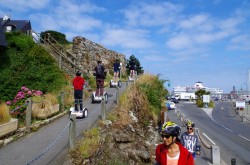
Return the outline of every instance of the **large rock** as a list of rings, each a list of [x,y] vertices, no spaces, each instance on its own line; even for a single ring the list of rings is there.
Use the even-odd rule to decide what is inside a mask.
[[[97,64],[97,60],[101,59],[107,70],[112,70],[113,64],[115,60],[115,59],[119,59],[122,64],[123,64],[122,70],[123,74],[125,70],[125,63],[126,59],[125,55],[116,52],[111,50],[109,50],[100,45],[89,40],[83,37],[78,36],[73,39],[72,53],[76,56],[77,60],[77,65],[81,68],[83,68],[83,72],[87,73],[91,73],[94,68]]]

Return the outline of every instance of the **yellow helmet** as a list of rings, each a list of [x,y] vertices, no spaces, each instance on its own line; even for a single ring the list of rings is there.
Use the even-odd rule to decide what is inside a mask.
[[[186,124],[187,127],[195,127],[195,125],[190,119]]]
[[[163,124],[161,132],[163,133],[167,133],[173,136],[179,136],[180,132],[181,132],[181,128],[175,123],[171,121],[168,121]]]

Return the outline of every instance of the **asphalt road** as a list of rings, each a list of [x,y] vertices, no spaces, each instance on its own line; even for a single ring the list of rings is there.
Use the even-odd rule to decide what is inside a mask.
[[[186,118],[192,120],[200,131],[204,139],[211,145],[216,145],[220,147],[220,154],[222,162],[229,165],[231,164],[231,159],[234,158],[236,159],[237,165],[250,165],[250,123],[242,123],[239,117],[235,113],[232,106],[229,102],[216,102],[214,110],[205,109],[203,110],[197,107],[196,105],[188,103],[183,103],[183,102],[176,106],[180,109],[180,111],[186,115]],[[206,158],[211,158],[210,151],[204,147],[204,153]]]
[[[62,117],[43,127],[39,131],[29,134],[15,142],[13,142],[5,146],[0,149],[0,165],[25,165],[29,163],[37,165],[54,165],[63,164],[66,156],[69,149],[69,117],[70,116],[66,115]],[[80,137],[83,131],[87,129],[93,125],[97,120],[101,119],[101,104],[91,104],[91,100],[89,99],[84,102],[84,106],[88,109],[88,117],[84,119],[77,119],[76,128],[76,136]],[[116,88],[106,88],[110,100],[106,103],[107,110],[111,108],[116,98]],[[124,82],[121,89],[121,91],[126,88],[126,84]]]

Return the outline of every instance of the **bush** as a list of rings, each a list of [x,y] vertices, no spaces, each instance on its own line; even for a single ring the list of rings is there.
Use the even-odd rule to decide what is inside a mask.
[[[201,99],[197,99],[196,101],[196,105],[199,107],[203,107],[203,101]]]
[[[23,34],[19,33],[8,33],[6,36],[8,43],[9,43],[7,51],[3,54],[1,54],[1,59],[6,61],[1,61],[4,65],[0,70],[0,96],[1,100],[9,100],[15,97],[17,91],[23,86],[29,86],[30,88],[37,89],[46,93],[60,90],[65,84],[65,78],[63,72],[59,69],[54,60],[51,56],[45,49],[38,45],[33,42],[32,38]]]
[[[60,33],[60,32],[49,30],[46,31],[41,33],[42,40],[43,39],[45,39],[46,34],[49,33],[50,33],[50,34],[58,43],[63,44],[67,44],[70,42],[68,41],[67,40],[65,34]]]
[[[7,101],[6,104],[10,106],[11,114],[11,116],[18,118],[25,119],[25,113],[27,105],[26,104],[26,100],[31,97],[34,96],[38,96],[42,95],[42,93],[41,91],[31,90],[24,86],[23,86],[20,91],[19,90],[15,97],[12,101]]]
[[[10,116],[9,112],[9,108],[5,103],[1,103],[0,106],[0,124],[1,124],[9,122],[11,117]]]

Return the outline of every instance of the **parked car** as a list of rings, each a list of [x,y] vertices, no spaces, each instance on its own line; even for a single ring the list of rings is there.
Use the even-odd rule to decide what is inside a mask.
[[[174,110],[176,107],[174,102],[168,101],[167,103],[166,101],[166,106],[168,110]]]
[[[175,104],[180,102],[179,101],[179,100],[175,98],[171,98],[171,101],[175,103]]]

